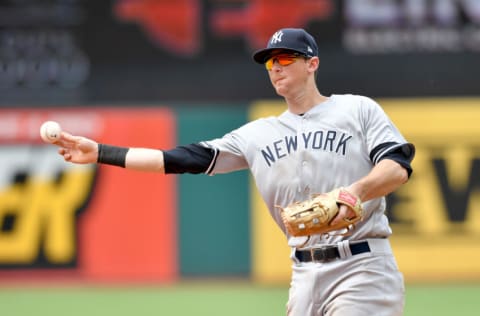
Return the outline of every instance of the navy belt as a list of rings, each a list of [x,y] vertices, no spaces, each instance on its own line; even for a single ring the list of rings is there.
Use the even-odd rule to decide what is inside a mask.
[[[310,261],[319,262],[325,262],[340,258],[340,253],[337,246],[327,246],[305,250],[295,250],[295,257],[301,262],[312,262]],[[349,244],[350,250],[353,255],[369,252],[371,251],[369,245],[367,241],[362,242],[354,243]]]

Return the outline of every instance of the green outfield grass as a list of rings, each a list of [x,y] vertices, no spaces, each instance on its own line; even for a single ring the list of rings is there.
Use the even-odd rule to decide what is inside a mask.
[[[5,316],[81,316],[131,316],[170,315],[247,316],[285,315],[285,304],[287,297],[287,287],[272,287],[256,286],[248,283],[233,281],[235,282],[204,283],[198,282],[161,287],[85,287],[81,286],[55,287],[36,287],[4,286],[0,287],[0,315]],[[453,315],[457,316],[480,315],[480,285],[438,285],[432,286],[410,285],[407,289],[407,301],[405,316]]]

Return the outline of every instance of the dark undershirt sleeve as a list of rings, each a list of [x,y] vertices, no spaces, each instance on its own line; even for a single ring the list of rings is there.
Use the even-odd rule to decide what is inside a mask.
[[[413,144],[409,143],[401,144],[393,142],[388,142],[379,145],[372,150],[370,157],[371,161],[375,164],[384,159],[390,159],[395,161],[407,170],[409,178],[413,170],[411,164],[415,154],[415,148]]]
[[[193,174],[208,173],[214,166],[218,154],[218,150],[202,146],[198,144],[190,144],[183,146],[179,146],[173,149],[167,151],[163,151],[164,159],[164,168],[166,174],[176,174],[189,173]]]

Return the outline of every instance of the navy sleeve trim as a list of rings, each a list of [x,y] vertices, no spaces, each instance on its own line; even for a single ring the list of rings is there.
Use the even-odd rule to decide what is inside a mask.
[[[370,155],[371,161],[375,164],[384,159],[390,159],[395,161],[407,170],[409,178],[413,170],[411,164],[415,154],[415,148],[413,144],[409,143],[405,143],[401,144],[394,142],[388,142],[379,145],[373,149]]]
[[[163,151],[164,159],[164,168],[166,174],[173,174],[192,173],[190,174],[209,173],[213,169],[218,153],[217,149],[202,146],[198,144],[189,144],[191,145],[180,146],[167,151]]]
[[[208,168],[205,172],[207,174],[211,175],[212,172],[214,168],[218,157],[219,151],[218,149],[214,148],[208,148],[214,152],[214,155]]]

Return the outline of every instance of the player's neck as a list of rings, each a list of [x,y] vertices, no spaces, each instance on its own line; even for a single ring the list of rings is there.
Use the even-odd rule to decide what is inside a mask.
[[[319,89],[315,89],[310,93],[306,93],[297,95],[291,98],[287,97],[285,99],[288,105],[289,111],[295,114],[301,115],[307,112],[314,107],[328,100],[328,97],[322,95],[318,90]]]

